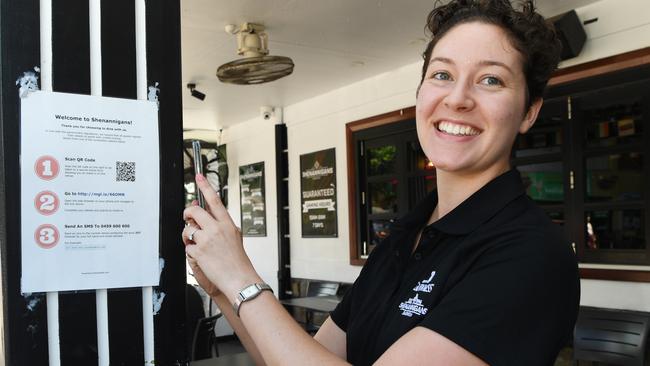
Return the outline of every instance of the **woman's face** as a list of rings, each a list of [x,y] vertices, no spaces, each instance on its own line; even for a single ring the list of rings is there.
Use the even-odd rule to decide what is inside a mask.
[[[541,105],[541,100],[535,101],[529,110],[525,111],[526,84],[520,53],[512,46],[505,32],[497,26],[480,22],[472,22],[454,26],[437,43],[432,52],[431,59],[417,97],[416,108],[417,131],[420,143],[426,155],[439,170],[465,175],[486,173],[495,176],[509,169],[509,156],[512,145],[518,132],[525,133],[533,124]]]

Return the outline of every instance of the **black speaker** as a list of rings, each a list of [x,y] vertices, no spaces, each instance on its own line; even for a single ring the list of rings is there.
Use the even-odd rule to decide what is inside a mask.
[[[586,34],[582,24],[574,9],[568,12],[549,19],[553,24],[560,40],[562,44],[561,60],[569,59],[577,56],[581,51],[586,41]]]

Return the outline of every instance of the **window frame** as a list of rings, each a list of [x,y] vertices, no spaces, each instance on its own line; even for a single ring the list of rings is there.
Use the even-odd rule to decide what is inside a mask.
[[[360,154],[361,145],[359,139],[366,139],[373,136],[372,132],[369,134],[362,132],[375,127],[386,126],[389,128],[383,131],[385,133],[397,133],[407,131],[413,128],[404,128],[404,123],[415,119],[415,107],[411,107],[356,121],[346,123],[347,168],[348,185],[349,231],[350,242],[349,247],[349,257],[351,265],[363,265],[366,259],[361,257],[359,250],[362,244],[360,241],[360,230],[365,227],[361,217],[362,201],[359,177],[361,170],[366,168],[360,165],[357,158]]]
[[[564,179],[565,195],[565,214],[567,218],[566,233],[572,241],[582,266],[581,271],[582,275],[601,279],[606,276],[605,268],[593,268],[599,266],[645,266],[650,268],[650,199],[647,193],[639,201],[617,202],[588,202],[585,196],[585,181],[587,177],[585,158],[611,154],[637,151],[643,154],[646,158],[642,173],[646,186],[650,180],[650,164],[647,159],[650,153],[650,131],[645,130],[640,143],[620,146],[594,147],[583,146],[586,125],[585,114],[589,109],[581,109],[582,100],[593,97],[598,93],[610,94],[613,88],[634,83],[640,80],[650,82],[650,56],[650,47],[641,53],[634,51],[626,57],[647,59],[647,63],[630,61],[622,55],[611,57],[612,61],[623,67],[605,66],[602,59],[594,64],[604,73],[588,73],[583,70],[579,72],[582,78],[571,78],[563,77],[567,82],[550,84],[546,97],[553,100],[564,98],[567,103],[567,111],[572,111],[565,121],[568,139],[568,143],[563,150],[565,169]],[[587,250],[585,246],[584,229],[586,222],[584,217],[586,210],[590,208],[594,210],[612,210],[641,209],[644,213],[643,222],[646,248],[637,250],[629,249]],[[641,95],[643,107],[642,114],[644,123],[650,123],[650,94]],[[636,80],[637,73],[642,73],[643,77]],[[629,276],[631,281],[640,276]],[[574,189],[571,189],[571,176],[573,180]],[[615,269],[625,271],[624,267]],[[588,267],[590,271],[582,271]],[[612,276],[620,277],[620,273]]]

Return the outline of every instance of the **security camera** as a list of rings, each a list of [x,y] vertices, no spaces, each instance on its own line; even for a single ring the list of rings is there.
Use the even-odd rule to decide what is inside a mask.
[[[274,108],[271,106],[262,106],[260,107],[260,111],[261,117],[265,120],[269,120],[273,117],[274,113]]]

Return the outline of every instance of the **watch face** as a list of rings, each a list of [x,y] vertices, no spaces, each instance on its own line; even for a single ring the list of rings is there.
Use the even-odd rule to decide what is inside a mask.
[[[245,298],[247,298],[259,291],[256,286],[252,285],[245,288],[241,291],[241,295]]]

